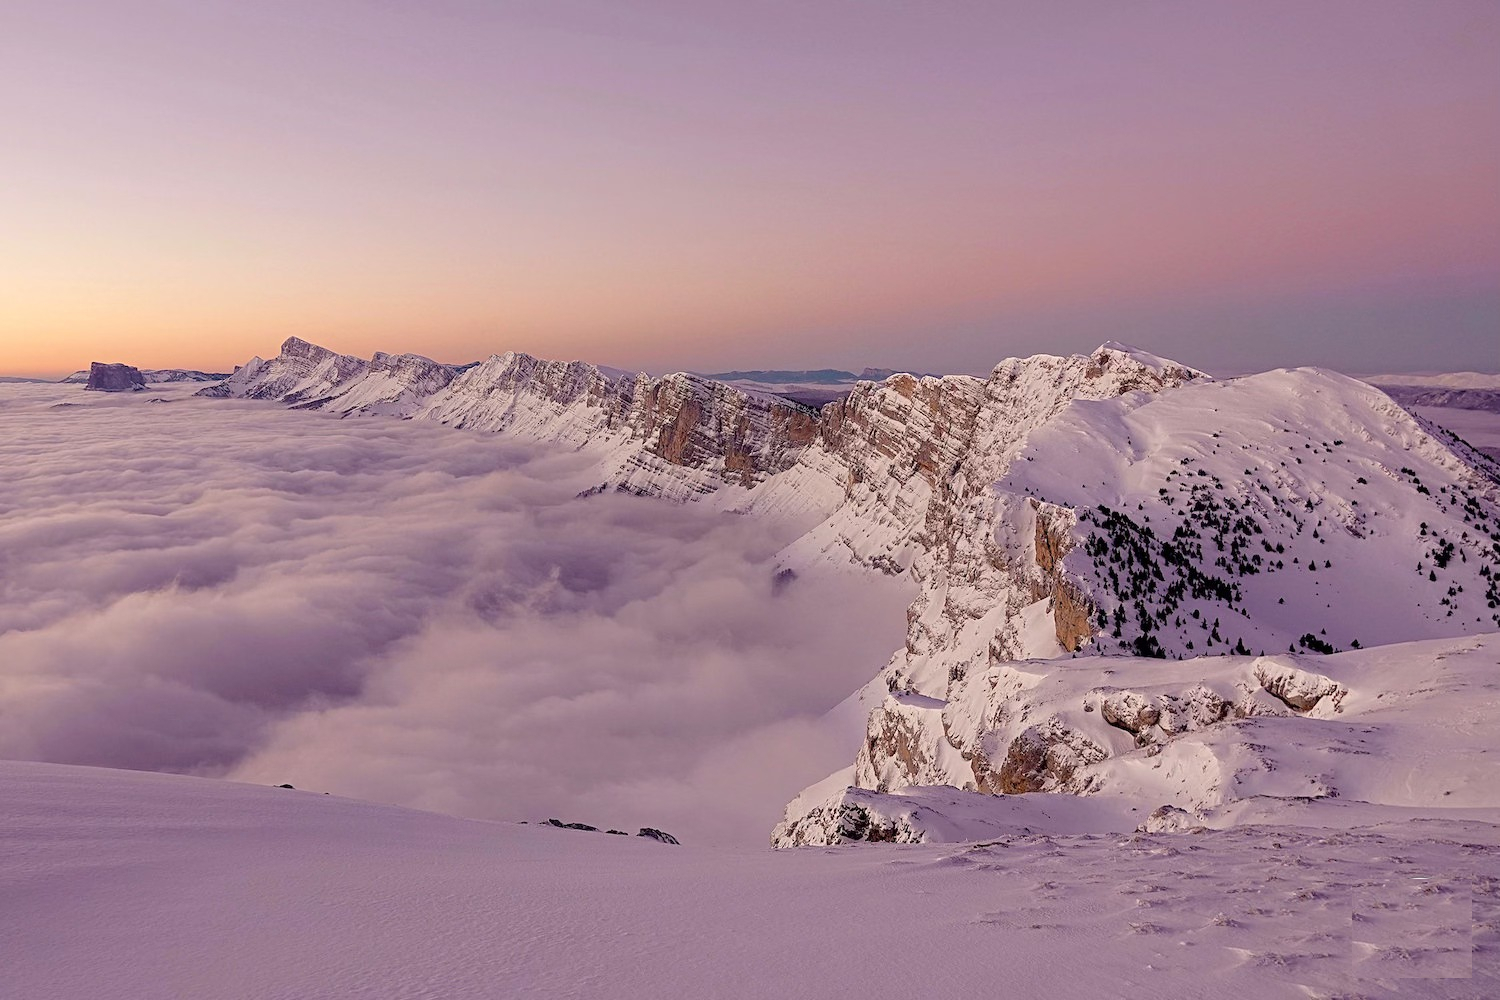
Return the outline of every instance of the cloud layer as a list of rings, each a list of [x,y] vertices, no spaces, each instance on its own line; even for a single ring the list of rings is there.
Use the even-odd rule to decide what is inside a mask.
[[[594,479],[588,456],[529,450],[493,437],[383,419],[351,420],[167,393],[168,403],[28,385],[0,390],[0,757],[229,775],[498,820],[557,816],[605,824],[663,826],[695,839],[760,843],[786,797],[849,758],[848,738],[815,718],[874,672],[902,639],[904,595],[882,581],[802,578],[775,594],[768,561],[790,532],[761,521],[626,496],[574,497]]]

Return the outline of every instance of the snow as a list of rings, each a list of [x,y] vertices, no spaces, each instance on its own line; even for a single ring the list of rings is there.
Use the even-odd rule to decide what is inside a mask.
[[[1095,354],[1103,352],[1121,356],[1145,368],[1161,371],[1185,367],[1179,363],[1136,347],[1115,341],[1106,341]],[[1204,373],[1194,371],[1199,378],[1207,378]]]
[[[809,527],[775,562],[799,575],[882,571],[916,589],[903,649],[818,724],[858,752],[853,762],[794,798],[774,841],[794,851],[724,849],[437,816],[292,790],[58,766],[0,763],[0,996],[945,996],[1009,990],[1019,995],[1496,996],[1500,916],[1500,616],[1493,612],[1500,510],[1494,465],[1443,428],[1454,410],[1408,412],[1365,383],[1312,368],[1221,380],[1114,341],[1087,356],[1008,359],[987,378],[899,376],[857,384],[808,442],[774,456],[762,479],[734,481],[723,455],[677,465],[653,453],[658,415],[682,404],[712,415],[711,427],[766,426],[775,397],[677,373],[660,379],[508,353],[461,372],[413,355],[350,359],[292,339],[277,360],[249,364],[214,393],[494,431],[576,452],[609,486]],[[1221,573],[1233,597],[1196,587],[1172,606],[1122,558],[1134,545],[1146,553],[1164,593],[1196,572]],[[1125,622],[1078,642],[1063,630],[1068,603],[1073,620]],[[1167,659],[1122,655],[1149,632]],[[1158,559],[1180,537],[1203,551],[1190,559]],[[1449,376],[1435,388],[1486,389]]]
[[[1358,376],[1361,380],[1377,386],[1412,386],[1460,389],[1500,389],[1500,373],[1454,372],[1435,374],[1409,374],[1395,373]]]
[[[753,507],[811,523],[826,515],[841,496],[828,468],[795,462],[805,440],[787,431],[788,424],[815,424],[816,411],[769,391],[717,382],[693,374],[675,373],[656,378],[576,361],[549,361],[511,350],[467,367],[444,366],[422,356],[376,353],[370,360],[339,354],[291,337],[268,363],[255,359],[221,385],[203,391],[205,396],[272,400],[298,408],[316,409],[348,416],[380,416],[432,422],[590,454],[600,467],[600,482],[594,487],[678,501],[699,501],[727,510],[744,511]],[[753,488],[778,473],[791,473],[766,502],[757,504]]]
[[[1040,739],[1050,747],[1036,783],[1043,789],[1114,801],[1144,814],[1164,804],[1190,812],[1203,825],[1230,825],[1248,800],[1258,802],[1256,822],[1274,821],[1277,802],[1291,810],[1314,800],[1371,807],[1420,808],[1435,816],[1450,810],[1482,810],[1464,814],[1500,823],[1500,633],[1392,645],[1325,656],[1203,657],[1183,661],[1112,657],[1003,662],[972,670],[951,684],[946,702],[911,694],[891,695],[869,721],[872,736],[896,726],[898,753],[872,760],[869,745],[861,750],[851,781],[821,782],[790,803],[776,843],[808,842],[789,834],[809,815],[837,801],[848,784],[909,796],[930,784],[975,789],[974,757],[998,763],[1017,740]],[[986,817],[985,802],[1010,802],[978,794],[937,825],[912,824],[919,840],[975,837],[975,816]],[[927,803],[928,814],[946,816],[943,805]]]
[[[1453,432],[1473,446],[1482,450],[1494,457],[1500,458],[1500,413],[1483,410],[1420,406],[1412,408],[1414,413]]]
[[[0,761],[0,995],[33,1000],[196,998],[255,1000],[295,997],[611,997],[928,997],[1005,994],[1055,998],[1139,995],[1295,997],[1351,994],[1482,998],[1498,989],[1495,827],[1463,819],[1398,822],[1358,831],[1253,827],[1198,834],[1009,832],[976,845],[874,845],[856,850],[722,851],[540,826],[482,823],[291,790],[172,776]]]
[[[1284,567],[1231,578],[1244,594],[1233,610],[1216,601],[1184,601],[1176,618],[1198,610],[1204,622],[1222,619],[1227,646],[1241,638],[1251,650],[1284,649],[1305,633],[1325,634],[1338,649],[1357,639],[1364,645],[1490,629],[1498,622],[1482,598],[1489,585],[1480,570],[1496,561],[1485,526],[1471,523],[1463,499],[1472,496],[1492,510],[1498,493],[1443,442],[1379,393],[1354,380],[1310,368],[1188,385],[1167,393],[1078,402],[1027,440],[1025,451],[997,488],[1084,510],[1107,504],[1168,540],[1179,524],[1196,525],[1194,489],[1227,498],[1263,528],[1248,544],[1251,558],[1269,543],[1285,547],[1272,558]],[[1429,580],[1432,550],[1440,537],[1452,539],[1465,552]],[[1196,636],[1168,624],[1159,635],[1169,654],[1188,652],[1183,643]],[[1445,594],[1448,587],[1462,587],[1464,596]],[[1082,551],[1071,558],[1081,573]]]

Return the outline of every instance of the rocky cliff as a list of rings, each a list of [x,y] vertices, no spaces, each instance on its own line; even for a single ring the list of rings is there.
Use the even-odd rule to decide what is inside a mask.
[[[796,545],[792,558],[870,547],[871,523],[881,522],[888,551],[913,551],[909,571],[922,587],[908,614],[908,640],[867,690],[868,725],[846,785],[883,794],[939,784],[988,794],[1105,792],[1117,779],[1107,762],[1152,754],[1200,729],[1223,727],[1232,735],[1190,744],[1204,766],[1229,772],[1256,754],[1244,747],[1246,720],[1270,714],[1302,718],[1338,695],[1339,685],[1272,654],[1314,654],[1407,640],[1470,634],[1500,627],[1500,522],[1495,465],[1448,433],[1413,417],[1368,385],[1318,370],[1280,371],[1219,383],[1123,354],[1105,365],[1053,358],[1002,364],[976,413],[957,408],[959,426],[973,427],[946,484],[921,476],[911,456],[870,496],[851,489],[850,501]],[[1204,665],[1164,689],[1172,672],[1152,664],[1204,655],[1266,656],[1224,685],[1203,684]],[[790,806],[776,843],[806,842],[807,818],[838,813],[842,786],[829,798],[805,794]],[[1180,805],[1202,811],[1248,793],[1228,781],[1210,783]],[[1278,788],[1330,795],[1314,773]],[[1096,658],[1099,653],[1138,657],[1127,661]]]
[[[446,366],[418,356],[377,354],[368,360],[342,355],[291,337],[276,358],[251,360],[226,382],[203,391],[204,395],[275,400],[289,405],[350,415],[381,414],[440,422],[450,426],[510,434],[525,439],[600,450],[603,469],[601,487],[677,499],[697,499],[735,486],[742,493],[795,464],[801,451],[820,436],[819,412],[773,394],[746,390],[684,372],[654,378],[577,362],[548,361],[512,351],[466,367]],[[742,498],[738,493],[723,497],[731,505]]]
[[[85,390],[112,392],[144,390],[145,380],[141,372],[133,366],[122,364],[93,362],[90,368]]]

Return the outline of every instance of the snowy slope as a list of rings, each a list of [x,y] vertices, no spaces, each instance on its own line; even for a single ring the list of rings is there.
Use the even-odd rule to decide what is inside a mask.
[[[1493,410],[1483,410],[1437,407],[1413,406],[1409,410],[1434,425],[1441,427],[1496,461],[1500,463],[1500,408]]]
[[[1149,632],[1170,655],[1243,642],[1251,651],[1285,649],[1311,632],[1338,648],[1500,628],[1500,580],[1500,509],[1493,464],[1426,425],[1362,383],[1330,373],[1303,368],[1190,386],[1162,395],[1079,404],[1030,439],[1021,459],[995,487],[1004,497],[1024,496],[1079,512],[1087,521],[1074,530],[1084,543],[1063,557],[1064,564],[1097,599],[1096,612],[1124,611],[1124,626],[1095,642],[1102,651],[1122,650]],[[1180,598],[1168,594],[1174,575],[1188,584]],[[1141,606],[1156,620],[1149,629],[1141,626]]]
[[[743,491],[794,465],[802,448],[816,436],[817,416],[815,410],[768,392],[740,388],[682,372],[657,378],[582,363],[549,361],[516,352],[495,355],[480,364],[458,368],[417,356],[377,354],[367,361],[290,338],[275,359],[252,359],[224,384],[204,390],[204,395],[267,400],[346,415],[384,415],[429,421],[595,452],[601,467],[599,488],[680,500],[714,499],[730,507],[743,500]],[[811,490],[800,499],[782,498],[781,507],[820,512],[825,491]]]
[[[1357,376],[1362,380],[1378,387],[1394,386],[1407,386],[1442,389],[1479,389],[1500,390],[1500,373],[1454,372],[1434,374],[1412,374],[1394,373]]]
[[[848,551],[856,558],[906,558],[922,590],[908,614],[908,639],[876,680],[890,694],[873,705],[850,785],[888,793],[926,784],[995,791],[1097,791],[1090,765],[1115,755],[1114,743],[1068,717],[1085,711],[1083,691],[1066,688],[1067,712],[1049,700],[1060,677],[1087,678],[1086,686],[1150,684],[1168,672],[1148,659],[1071,661],[1070,655],[1126,654],[1174,658],[1219,654],[1315,653],[1417,639],[1489,632],[1500,626],[1500,510],[1493,463],[1443,430],[1415,417],[1363,382],[1309,368],[1224,381],[1160,378],[1166,363],[1119,348],[1112,373],[1100,380],[1067,359],[1012,361],[1001,400],[992,377],[958,434],[926,436],[962,442],[937,465],[946,478],[881,471],[878,489],[852,488],[844,505],[790,548],[792,564]],[[1186,668],[1194,680],[1218,674],[1220,690],[1203,692],[1184,675],[1173,694],[1189,710],[1195,698],[1239,716],[1263,714],[1254,677],[1224,674],[1226,660],[1204,659]],[[1203,766],[1234,774],[1243,753],[1232,739],[1189,741]],[[1303,761],[1274,795],[1323,787],[1317,766]],[[819,804],[805,793],[789,810],[788,823]],[[1200,790],[1185,800],[1199,810],[1220,801]],[[893,448],[891,470],[920,468]]]
[[[955,680],[945,700],[893,693],[875,714],[856,765],[795,799],[772,840],[780,846],[839,841],[836,829],[854,802],[876,830],[903,814],[898,840],[950,840],[984,836],[985,824],[1029,814],[1016,811],[1076,809],[1076,831],[1134,812],[1136,823],[1163,805],[1190,826],[1283,821],[1315,802],[1343,810],[1326,821],[1335,826],[1391,808],[1436,816],[1451,810],[1500,822],[1500,632],[1481,636],[1393,645],[1326,656],[1206,657],[1181,661],[1111,657],[999,662]],[[910,815],[911,795],[932,794],[934,784],[988,793],[925,803],[925,817]],[[1057,793],[1072,793],[1096,804],[1064,804]],[[901,795],[849,795],[848,786]]]
[[[1252,826],[1219,833],[1053,835],[1012,830],[974,847],[880,846],[858,851],[726,852],[547,827],[481,823],[289,790],[153,774],[0,762],[0,995],[31,1000],[189,996],[209,1000],[344,997],[788,998],[958,996],[992,993],[1055,998],[1156,995],[1186,997],[1348,995],[1422,997],[1494,996],[1500,899],[1492,864],[1496,827],[1465,820],[1390,823],[1354,833]]]
[[[1404,407],[1457,434],[1492,458],[1500,460],[1500,375],[1470,372],[1426,376],[1402,375],[1366,376],[1364,380],[1380,388]]]

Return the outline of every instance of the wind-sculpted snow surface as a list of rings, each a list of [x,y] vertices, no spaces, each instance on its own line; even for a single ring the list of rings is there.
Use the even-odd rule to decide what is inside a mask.
[[[528,825],[471,821],[297,791],[171,776],[0,761],[0,943],[0,995],[31,1000],[199,998],[250,1000],[296,997],[591,998],[766,998],[1019,996],[1045,998],[1395,996],[1406,998],[1491,998],[1500,993],[1500,880],[1495,869],[1496,826],[1457,817],[1378,823],[1359,830],[1250,826],[1201,833],[1057,832],[1033,809],[1030,830],[991,828],[984,842],[966,846],[885,844],[847,851],[732,851]]]
[[[488,818],[533,819],[559,816],[623,828],[663,828],[689,841],[761,842],[789,794],[853,755],[859,735],[818,721],[900,638],[905,582],[810,573],[776,583],[772,557],[798,527],[769,517],[738,518],[706,505],[672,505],[619,494],[578,498],[600,475],[591,453],[547,449],[417,421],[351,420],[246,402],[190,397],[191,385],[130,394],[83,393],[75,386],[19,385],[0,393],[0,757],[222,774]]]

